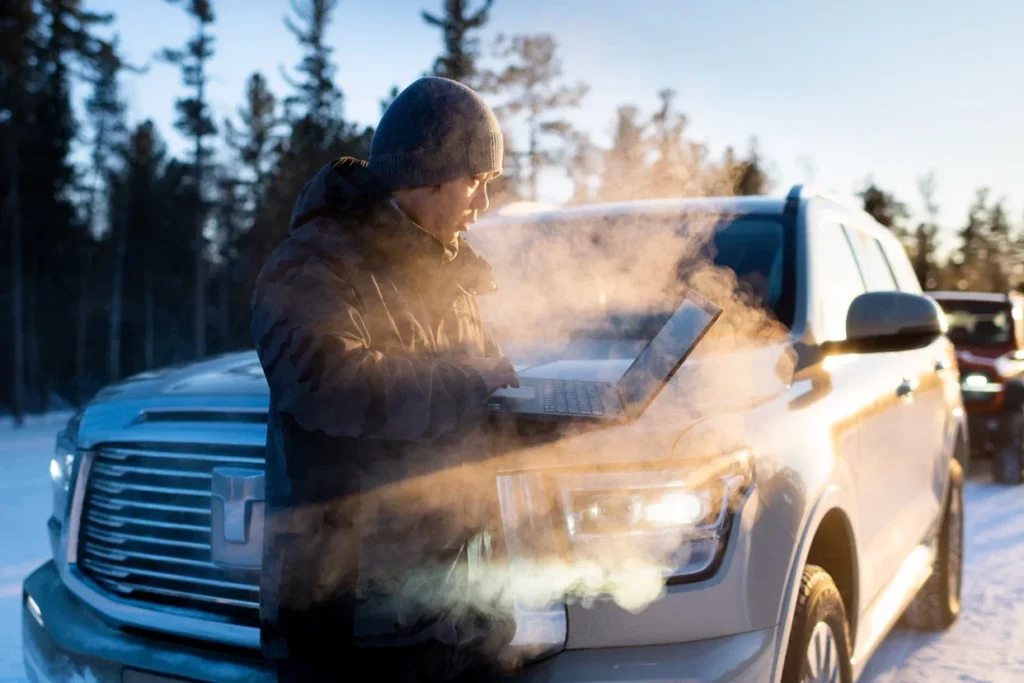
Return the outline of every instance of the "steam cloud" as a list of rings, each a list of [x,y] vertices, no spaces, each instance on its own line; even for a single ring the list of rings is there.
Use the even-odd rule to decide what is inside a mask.
[[[565,427],[556,434],[525,435],[513,429],[475,433],[455,443],[427,444],[400,474],[394,461],[368,469],[359,512],[365,535],[358,551],[360,585],[371,585],[405,603],[448,615],[469,609],[488,614],[508,614],[514,605],[535,609],[562,600],[588,605],[608,599],[636,613],[664,594],[664,581],[684,540],[681,535],[656,546],[624,534],[580,551],[542,528],[544,519],[561,519],[562,501],[552,488],[533,490],[529,511],[503,524],[523,530],[526,540],[516,556],[507,555],[495,481],[498,474],[585,465],[641,462],[702,481],[715,465],[715,457],[749,444],[744,436],[755,426],[716,411],[717,406],[761,398],[781,388],[780,373],[792,371],[793,361],[781,343],[789,333],[763,305],[767,284],[714,265],[710,239],[725,216],[719,210],[692,216],[669,215],[656,221],[631,215],[605,216],[595,212],[569,229],[549,221],[534,225],[529,218],[480,230],[477,246],[495,267],[500,293],[480,299],[481,310],[507,352],[513,348],[544,347],[556,357],[574,340],[581,321],[604,319],[613,311],[646,312],[672,310],[685,287],[693,287],[725,309],[723,316],[656,403],[643,430],[627,427]],[[319,507],[307,510],[309,529],[338,514]],[[308,587],[312,600],[338,577]],[[354,549],[335,547],[338,568],[348,564],[342,557]],[[683,427],[699,424],[677,440]],[[330,546],[319,540],[317,553]]]

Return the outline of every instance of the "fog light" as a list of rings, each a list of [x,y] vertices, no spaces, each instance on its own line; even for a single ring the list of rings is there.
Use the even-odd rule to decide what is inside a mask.
[[[33,617],[39,626],[45,628],[43,617],[40,608],[31,595],[26,594],[25,599],[26,608]]]

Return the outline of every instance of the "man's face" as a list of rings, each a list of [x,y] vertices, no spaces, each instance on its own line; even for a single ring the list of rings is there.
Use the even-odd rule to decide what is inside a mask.
[[[488,173],[476,176],[457,179],[427,190],[417,217],[421,226],[433,234],[444,243],[452,243],[456,240],[458,233],[469,229],[470,225],[477,220],[479,213],[487,210],[489,203],[487,189],[488,183],[497,175]]]

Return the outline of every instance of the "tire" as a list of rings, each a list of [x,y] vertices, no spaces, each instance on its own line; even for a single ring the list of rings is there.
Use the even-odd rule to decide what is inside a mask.
[[[1018,410],[1004,414],[1004,421],[1005,437],[1002,444],[993,456],[993,476],[996,482],[1011,485],[1019,485],[1022,481],[1022,469],[1024,469],[1024,412]]]
[[[943,630],[951,626],[959,615],[961,607],[962,570],[963,566],[963,472],[954,460],[951,468],[949,493],[943,515],[933,573],[909,607],[906,614],[906,623],[913,628],[929,631]]]
[[[968,446],[963,438],[958,436],[958,441],[955,450],[955,458],[960,464],[965,477],[969,477],[971,473],[971,466],[973,453],[970,447]]]
[[[803,571],[796,609],[794,613],[782,678],[782,683],[801,683],[815,681],[830,683],[852,683],[851,644],[848,623],[842,598],[830,575],[819,566],[809,565]]]

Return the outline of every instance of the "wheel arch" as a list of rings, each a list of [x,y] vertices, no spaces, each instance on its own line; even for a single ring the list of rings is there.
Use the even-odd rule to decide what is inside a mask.
[[[781,679],[797,596],[804,568],[809,564],[814,550],[816,560],[821,561],[823,557],[835,565],[845,559],[849,563],[842,578],[852,582],[845,589],[837,584],[844,601],[850,623],[851,645],[854,646],[859,596],[858,582],[860,569],[857,560],[856,532],[844,504],[845,496],[841,487],[835,484],[827,487],[821,494],[808,515],[799,537],[791,563],[787,582],[780,609],[776,638],[776,649],[771,680],[777,682]],[[845,604],[848,596],[853,604]]]

